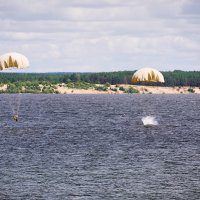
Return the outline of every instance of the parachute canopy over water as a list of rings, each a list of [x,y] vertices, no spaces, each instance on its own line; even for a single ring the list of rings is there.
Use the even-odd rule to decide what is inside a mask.
[[[12,52],[11,53],[7,53],[0,56],[0,70],[3,70],[13,68],[26,68],[30,66],[29,61],[24,55],[18,53]]]
[[[133,83],[142,82],[159,82],[163,83],[165,82],[162,73],[155,69],[151,68],[143,68],[137,71],[133,74],[131,82]]]

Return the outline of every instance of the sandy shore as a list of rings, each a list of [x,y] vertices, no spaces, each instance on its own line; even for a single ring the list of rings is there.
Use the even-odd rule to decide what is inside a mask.
[[[54,91],[55,93],[66,94],[122,94],[125,92],[118,89],[122,86],[125,90],[131,87],[138,90],[140,94],[191,94],[191,92],[187,90],[192,88],[193,89],[195,94],[200,94],[200,87],[189,87],[183,86],[185,87],[168,87],[150,86],[146,86],[130,85],[120,84],[116,86],[117,85],[111,85],[108,89],[107,91],[99,91],[94,89],[96,88],[83,89],[69,88],[64,84],[59,84],[55,86]],[[4,85],[0,87],[0,91],[1,90],[6,92],[7,89],[7,85]],[[43,86],[39,86],[41,87],[41,92]]]
[[[118,87],[114,86],[116,85],[112,85],[109,87],[113,89],[117,88],[117,91],[114,91],[110,89],[107,90],[109,91],[98,91],[93,88],[85,90],[86,89],[74,89],[68,88],[64,86],[57,86],[57,91],[62,94],[123,94],[124,92],[119,90],[119,87],[123,87],[126,89],[130,87],[137,89],[141,95],[142,94],[144,93],[147,94],[188,94],[192,93],[187,90],[192,87],[166,87],[150,86],[146,86],[128,85],[118,85]],[[195,91],[194,93],[196,94],[200,94],[200,88],[198,87],[193,87],[191,88]]]

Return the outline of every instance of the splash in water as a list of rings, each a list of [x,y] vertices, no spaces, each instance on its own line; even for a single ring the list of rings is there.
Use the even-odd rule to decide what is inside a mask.
[[[148,126],[146,127],[151,126],[158,126],[158,123],[155,117],[153,116],[147,116],[142,118],[142,123],[143,121],[144,126]]]

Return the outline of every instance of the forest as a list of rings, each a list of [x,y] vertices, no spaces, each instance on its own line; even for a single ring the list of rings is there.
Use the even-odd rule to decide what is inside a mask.
[[[93,84],[104,84],[108,83],[113,85],[116,84],[131,84],[131,78],[135,71],[118,71],[116,72],[110,72],[88,73],[4,73],[6,72],[0,73],[0,84],[19,84],[19,82],[27,82],[36,84],[43,84],[47,85],[49,84],[70,83],[74,83],[81,82]],[[139,83],[137,84],[150,85],[157,85],[165,87],[168,86],[189,86],[193,87],[195,86],[200,87],[200,71],[186,71],[176,70],[174,71],[165,71],[161,72],[165,79],[165,83]]]

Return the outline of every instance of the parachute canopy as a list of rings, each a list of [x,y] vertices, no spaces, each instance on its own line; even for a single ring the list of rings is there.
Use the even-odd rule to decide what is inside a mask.
[[[13,52],[11,53],[7,53],[0,56],[0,70],[3,70],[13,68],[25,68],[29,67],[30,63],[29,65],[29,61],[24,55],[17,53]]]
[[[131,82],[133,83],[142,82],[161,82],[161,83],[165,82],[164,79],[163,75],[157,70],[152,68],[143,68],[137,71],[133,74]]]

